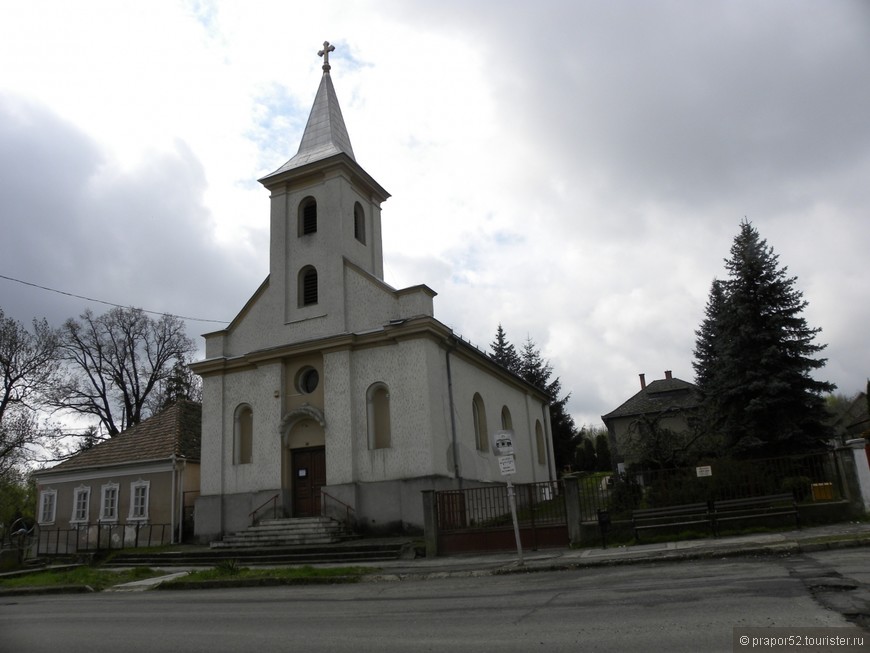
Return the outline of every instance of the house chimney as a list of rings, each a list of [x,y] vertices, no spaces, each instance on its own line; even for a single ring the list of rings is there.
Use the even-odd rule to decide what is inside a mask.
[[[665,379],[668,380],[672,380],[672,371],[670,370],[666,370],[665,373]]]
[[[639,375],[641,390],[643,390],[646,388],[645,375],[646,374],[641,373]]]

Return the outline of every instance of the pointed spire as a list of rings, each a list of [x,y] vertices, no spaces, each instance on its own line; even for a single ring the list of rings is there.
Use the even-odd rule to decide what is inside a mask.
[[[335,51],[335,46],[325,41],[318,55],[324,58],[323,75],[302,138],[297,154],[277,170],[262,179],[265,179],[292,169],[342,153],[356,161],[330,75],[329,53]]]

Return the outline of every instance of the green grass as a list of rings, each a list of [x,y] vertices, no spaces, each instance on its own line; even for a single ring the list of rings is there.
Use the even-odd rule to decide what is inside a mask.
[[[210,581],[232,579],[261,579],[266,578],[283,579],[305,579],[316,578],[320,579],[337,578],[357,580],[362,577],[377,570],[376,568],[354,566],[348,567],[318,568],[310,566],[266,568],[248,568],[239,566],[236,561],[224,561],[215,567],[207,570],[195,571],[179,579],[178,583],[185,583],[193,581]]]
[[[97,591],[116,585],[152,577],[162,573],[146,567],[133,568],[122,571],[111,571],[85,566],[69,569],[38,571],[30,574],[0,579],[0,588],[8,589],[17,588],[63,586],[73,585],[78,586],[88,586]]]

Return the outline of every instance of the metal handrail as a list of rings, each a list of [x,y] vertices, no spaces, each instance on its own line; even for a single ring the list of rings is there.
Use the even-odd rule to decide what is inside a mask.
[[[351,506],[336,498],[330,494],[321,489],[321,495],[326,497],[339,504],[345,507],[345,523],[349,526],[352,524],[351,513],[355,513],[355,509]]]
[[[277,515],[277,500],[281,494],[277,494],[272,497],[259,506],[248,515],[251,519],[251,525],[254,525],[256,522],[256,516],[260,509],[261,509],[269,503],[273,503],[273,516],[276,517]]]

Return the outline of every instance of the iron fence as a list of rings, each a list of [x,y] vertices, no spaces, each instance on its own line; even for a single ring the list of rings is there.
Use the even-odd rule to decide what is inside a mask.
[[[64,555],[105,550],[116,550],[127,548],[162,546],[171,542],[171,524],[136,524],[87,524],[67,529],[48,529],[40,528],[36,536],[35,551],[36,555]]]
[[[446,532],[472,528],[495,528],[512,525],[507,485],[499,485],[435,492],[438,532]],[[566,523],[566,512],[562,485],[557,481],[526,484],[519,484],[514,486],[518,522],[521,527],[545,526]]]
[[[621,475],[595,475],[579,479],[582,520],[595,521],[598,509],[609,510],[614,518],[635,509],[662,507],[700,502],[744,498],[791,491],[798,503],[842,500],[842,483],[833,452],[823,452],[815,454],[756,460],[717,460],[698,467],[660,470],[634,470]]]

